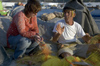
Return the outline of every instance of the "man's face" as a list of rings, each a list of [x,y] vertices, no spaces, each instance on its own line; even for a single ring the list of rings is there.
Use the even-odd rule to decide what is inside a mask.
[[[70,22],[71,18],[72,20],[73,18],[72,14],[73,16],[72,12],[74,11],[70,10],[65,10],[64,13],[65,20],[66,22]]]

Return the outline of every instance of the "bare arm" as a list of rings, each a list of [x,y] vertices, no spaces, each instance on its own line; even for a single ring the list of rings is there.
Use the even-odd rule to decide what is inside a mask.
[[[60,34],[55,32],[53,38],[52,42],[53,40],[53,42],[57,42],[57,41],[61,35]]]
[[[57,42],[57,41],[63,32],[65,27],[61,28],[60,24],[58,24],[56,28],[57,32],[55,32],[52,40],[53,42]]]
[[[89,42],[92,37],[87,33],[86,34],[86,35],[81,38],[87,43],[89,43]]]

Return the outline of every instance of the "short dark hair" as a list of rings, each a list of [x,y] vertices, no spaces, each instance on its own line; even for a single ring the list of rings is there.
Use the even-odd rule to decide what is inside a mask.
[[[28,0],[26,5],[25,6],[25,10],[24,8],[25,14],[28,14],[30,12],[36,13],[40,11],[41,9],[41,5],[39,1],[37,0]]]

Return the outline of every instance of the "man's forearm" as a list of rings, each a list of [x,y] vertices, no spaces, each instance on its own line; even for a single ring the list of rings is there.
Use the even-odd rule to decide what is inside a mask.
[[[89,41],[92,37],[88,35],[86,35],[81,38],[87,43],[89,43]]]
[[[56,33],[55,33],[53,37],[53,41],[52,39],[53,42],[57,42],[59,38],[61,35],[62,34]]]

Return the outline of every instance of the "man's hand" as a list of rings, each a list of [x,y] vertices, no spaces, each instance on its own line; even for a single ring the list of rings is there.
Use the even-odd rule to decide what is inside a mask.
[[[85,42],[88,43],[89,43],[91,38],[92,38],[87,32],[86,35],[82,37]]]
[[[38,34],[36,34],[33,39],[37,42],[43,42],[43,37],[42,37]]]
[[[62,29],[59,23],[56,28],[57,32],[61,35],[64,31],[64,28],[66,27],[62,27]]]
[[[57,33],[56,31],[55,33],[52,40],[53,42],[57,42],[57,41],[61,35],[64,31],[64,28],[66,27],[61,27],[59,23],[56,28]]]
[[[84,33],[87,35],[90,37],[92,37],[88,34],[90,33]]]

